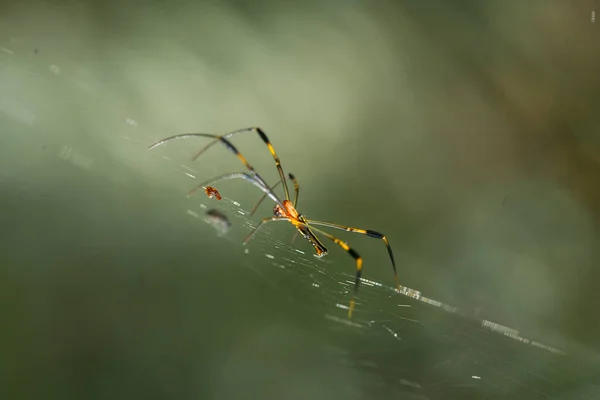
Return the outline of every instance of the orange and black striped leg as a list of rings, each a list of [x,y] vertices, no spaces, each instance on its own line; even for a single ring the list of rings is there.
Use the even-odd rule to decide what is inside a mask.
[[[219,135],[204,133],[188,133],[180,134],[168,137],[160,140],[152,144],[149,148],[149,151],[164,144],[170,141],[180,139],[185,139],[193,137],[207,137],[214,139],[210,142],[192,157],[193,162],[203,153],[209,148],[219,142],[222,138],[226,139],[237,134],[245,132],[250,132],[254,130],[254,128],[246,128]]]
[[[300,226],[308,228],[312,231],[317,232],[325,236],[338,245],[355,259],[356,263],[356,272],[353,297],[350,302],[348,310],[348,317],[351,318],[355,307],[355,300],[358,290],[362,274],[363,258],[345,242],[328,233],[309,224],[295,221],[294,224]]]
[[[220,138],[223,138],[228,139],[231,137],[241,133],[247,132],[251,132],[255,129],[253,128],[245,128],[233,131],[224,134],[216,135],[216,139],[210,142],[197,152],[192,158],[193,162],[194,161],[207,150],[211,147],[219,142]]]
[[[355,233],[366,235],[373,238],[381,239],[384,243],[387,249],[390,258],[392,263],[393,271],[395,277],[397,290],[401,290],[394,257],[392,249],[390,244],[386,236],[378,232],[372,230],[368,230],[350,227],[338,224],[326,222],[310,220],[305,221],[312,225],[316,225],[323,226]]]
[[[291,181],[292,179],[292,181],[294,185],[294,191],[295,195],[294,202],[293,201],[294,208],[296,208],[298,200],[299,194],[299,184],[297,180],[293,174],[292,173],[288,173],[288,176]]]
[[[268,218],[263,218],[259,224],[249,233],[243,241],[242,244],[245,245],[249,242],[258,231],[265,224],[269,222],[280,221],[289,221],[289,219],[285,217],[270,217]]]
[[[155,143],[149,147],[149,151],[171,140],[178,139],[183,139],[193,137],[203,137],[212,138],[223,143],[227,149],[236,155],[241,162],[245,165],[247,169],[251,171],[258,181],[267,188],[269,187],[264,180],[248,162],[245,157],[241,154],[235,146],[224,137],[212,134],[202,133],[189,133],[185,134],[182,134],[163,139]],[[287,195],[285,199],[289,199]]]
[[[252,129],[257,132],[260,137],[267,146],[274,160],[283,186],[285,197],[288,200],[290,200],[289,192],[282,166],[280,160],[275,151],[275,150],[267,136],[259,127],[253,127]]]
[[[293,182],[294,186],[295,196],[293,204],[295,208],[296,207],[298,199],[299,193],[299,186],[298,182],[293,174],[289,173],[288,175],[289,179]],[[252,209],[250,213],[250,215],[254,215],[254,214],[260,205],[264,200],[266,198],[267,194],[265,193],[258,201]],[[274,190],[279,184],[281,184],[281,181],[279,181],[271,187],[271,191],[275,191]]]
[[[280,160],[275,151],[266,134],[258,127],[247,128],[241,129],[219,135],[211,135],[215,140],[207,144],[207,145],[194,155],[193,160],[195,160],[209,148],[214,145],[218,141],[224,139],[226,140],[231,137],[241,133],[255,131],[267,146],[275,162],[284,190],[285,198],[290,201],[289,192]],[[201,133],[196,135],[202,135]],[[170,138],[164,140],[170,140]]]

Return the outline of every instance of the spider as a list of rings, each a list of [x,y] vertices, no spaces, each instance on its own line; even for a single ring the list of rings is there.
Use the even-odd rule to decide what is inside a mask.
[[[328,222],[310,220],[296,210],[299,192],[299,183],[293,174],[289,173],[287,177],[294,185],[294,201],[290,201],[290,196],[286,176],[273,146],[264,131],[258,127],[250,127],[218,135],[206,133],[188,133],[172,136],[161,140],[151,145],[148,150],[152,150],[172,140],[196,137],[203,137],[213,139],[193,156],[192,160],[195,160],[213,145],[220,142],[239,159],[249,172],[230,173],[215,177],[198,185],[189,192],[188,197],[200,189],[208,191],[209,185],[225,180],[236,179],[243,179],[260,189],[264,194],[251,212],[252,215],[264,199],[268,196],[275,204],[272,217],[264,218],[244,239],[243,244],[246,245],[250,240],[266,223],[278,221],[286,221],[292,224],[302,236],[306,238],[315,249],[315,256],[320,258],[328,254],[328,250],[315,233],[323,235],[346,251],[356,262],[356,271],[354,285],[354,291],[348,309],[348,317],[352,318],[355,305],[355,299],[361,280],[363,265],[363,258],[345,242],[315,226],[315,225],[357,233],[382,240],[386,247],[391,261],[397,289],[401,290],[392,249],[386,236],[373,230],[361,229]],[[271,188],[239,151],[228,139],[233,136],[247,132],[255,132],[266,145],[274,160],[280,180]],[[283,188],[285,199],[281,200],[274,192],[274,188],[281,184]]]

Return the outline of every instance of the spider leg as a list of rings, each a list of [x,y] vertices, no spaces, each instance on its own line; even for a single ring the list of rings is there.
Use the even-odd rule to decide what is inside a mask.
[[[148,150],[152,150],[172,140],[183,139],[185,139],[193,137],[204,137],[204,135],[203,134],[191,133],[187,133],[185,134],[180,134],[168,137],[160,140],[154,143],[150,146],[149,146]]]
[[[215,139],[206,145],[194,155],[193,160],[195,160],[207,150],[219,141],[227,140],[229,138],[238,134],[246,132],[256,132],[262,140],[267,146],[275,162],[284,190],[285,197],[288,201],[290,199],[289,192],[285,179],[285,175],[281,166],[281,162],[267,136],[259,127],[251,127],[237,130],[220,135],[208,134],[194,134],[198,135],[211,137]],[[165,139],[162,142],[176,138],[184,135],[178,135],[173,137]],[[188,136],[195,136],[192,134],[187,134]],[[163,144],[159,142],[157,145]]]
[[[249,233],[243,241],[242,244],[245,245],[248,243],[261,227],[265,224],[269,222],[280,221],[288,221],[290,220],[286,217],[266,217],[268,218],[263,218],[259,224]]]
[[[295,241],[298,235],[299,231],[297,231],[293,234],[295,235],[292,237],[291,243],[293,244]]]
[[[293,174],[289,173],[288,175],[289,179],[293,181],[294,187],[295,197],[293,203],[295,209],[297,204],[299,193],[299,185],[297,180]],[[250,213],[250,215],[254,215],[254,214],[260,205],[264,200],[267,196],[266,192],[258,201],[253,208]],[[280,183],[281,185],[281,181],[279,181],[273,185],[270,189],[273,191]]]
[[[319,232],[338,245],[355,259],[356,263],[356,272],[354,289],[354,293],[348,309],[348,317],[351,319],[355,305],[355,298],[360,284],[360,280],[362,273],[362,267],[363,261],[361,256],[346,243],[332,235],[324,231],[297,220],[291,220],[285,217],[271,217],[262,219],[260,223],[247,235],[243,242],[244,246],[248,242],[265,223],[277,221],[289,221],[299,230],[300,226],[306,228],[309,234],[317,241],[312,244],[320,243],[320,242],[313,232]],[[313,238],[312,240],[309,235],[309,239],[312,243]]]
[[[261,196],[261,197],[254,206],[250,212],[251,217],[253,214],[254,216],[254,214],[260,205],[265,199],[267,195],[266,193]],[[280,181],[279,181],[273,185],[270,189],[273,191],[280,183]]]
[[[224,134],[220,135],[209,134],[205,133],[187,133],[174,135],[160,140],[156,142],[149,147],[149,150],[153,150],[153,149],[162,145],[172,140],[183,139],[194,137],[210,137],[214,139],[205,146],[197,153],[193,156],[192,160],[196,160],[199,156],[209,148],[220,141],[220,138],[228,139],[230,137],[240,133],[252,131],[255,128],[244,128]]]
[[[253,131],[254,128],[244,128],[238,130],[232,131],[224,134],[218,135],[216,135],[216,138],[212,141],[210,142],[197,152],[192,158],[193,162],[194,161],[207,150],[214,145],[219,142],[218,136],[227,139],[240,133],[249,132]]]
[[[318,221],[310,220],[305,221],[312,225],[316,225],[328,227],[332,228],[361,234],[366,235],[370,237],[379,239],[383,240],[388,252],[390,258],[392,263],[393,272],[395,277],[397,290],[400,290],[400,286],[394,257],[391,246],[386,236],[378,232],[371,230],[360,229],[327,222]]]
[[[296,208],[298,200],[299,194],[299,184],[297,180],[293,174],[292,173],[288,173],[288,175],[290,179],[293,182],[294,186],[294,191],[295,195],[293,204],[294,206],[294,208]]]
[[[311,231],[318,232],[326,237],[338,245],[355,259],[356,263],[356,272],[353,297],[350,302],[348,313],[348,317],[351,319],[355,305],[355,299],[360,283],[360,279],[362,275],[362,267],[363,261],[362,257],[345,242],[326,232],[320,229],[314,227],[306,223],[301,222],[297,221],[293,221],[294,225],[303,226],[311,230]]]
[[[275,150],[266,134],[258,127],[254,127],[253,130],[255,130],[260,137],[267,146],[275,162],[284,190],[285,197],[288,201],[290,199],[288,187],[280,160],[275,151]]]
[[[188,196],[192,195],[197,191],[216,182],[233,179],[243,179],[249,182],[258,188],[265,193],[265,196],[268,196],[276,203],[281,207],[283,207],[282,202],[274,192],[266,186],[261,183],[256,177],[247,173],[229,173],[231,174],[226,174],[212,178],[198,185],[188,192]]]
[[[265,224],[272,221],[277,221],[284,220],[289,221],[297,228],[296,234],[301,233],[311,244],[315,249],[315,257],[322,257],[328,254],[328,250],[319,239],[312,231],[312,227],[307,226],[298,220],[294,220],[284,216],[276,216],[262,219],[260,223],[247,235],[243,242],[243,245],[246,245],[254,236],[261,227]],[[298,221],[299,225],[296,223]]]
[[[216,135],[204,133],[187,133],[169,137],[161,140],[155,143],[149,147],[149,150],[152,150],[157,147],[164,144],[170,140],[183,139],[193,137],[203,137],[214,138],[218,141],[221,141],[227,149],[234,153],[238,158],[246,167],[249,170],[253,173],[257,180],[266,187],[269,187],[264,180],[248,162],[246,159],[231,142],[224,138]]]

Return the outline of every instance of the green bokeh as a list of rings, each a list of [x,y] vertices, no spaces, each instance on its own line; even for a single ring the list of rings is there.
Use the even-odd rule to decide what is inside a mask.
[[[176,2],[130,3],[20,3],[0,7],[0,238],[0,399],[216,398],[343,399],[420,395],[430,398],[541,398],[572,399],[598,396],[598,277],[598,207],[600,203],[599,98],[597,27],[589,21],[590,9],[570,3],[462,2],[461,8],[444,1],[365,2],[340,0],[327,2],[197,3]],[[248,231],[234,209],[223,206],[235,224],[226,238],[218,238],[210,227],[185,212],[209,200],[185,199],[186,190],[209,176],[243,170],[236,159],[218,147],[197,164],[197,181],[182,174],[197,142],[176,143],[150,154],[146,147],[157,139],[185,131],[220,132],[260,124],[270,136],[286,168],[301,180],[300,210],[309,217],[386,232],[396,252],[402,284],[467,311],[469,320],[375,288],[363,287],[356,318],[365,326],[357,330],[330,319],[346,316],[336,303],[346,304],[350,296],[336,283],[354,272],[352,260],[331,244],[327,264],[293,263],[291,226],[274,227],[249,244],[247,255],[238,243]],[[365,257],[364,277],[392,286],[393,280],[384,246],[375,240],[341,232],[340,236]],[[570,353],[558,356],[480,329],[475,319],[493,320]],[[236,144],[271,183],[277,179],[270,156],[256,137],[237,137]],[[227,182],[220,189],[248,210],[261,194],[241,182]],[[271,212],[265,204],[253,222]],[[293,246],[310,252],[308,243],[294,242]]]

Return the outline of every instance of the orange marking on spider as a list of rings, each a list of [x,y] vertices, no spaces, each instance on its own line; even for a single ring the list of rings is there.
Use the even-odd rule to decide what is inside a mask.
[[[397,290],[401,290],[392,249],[387,237],[379,232],[351,227],[329,222],[309,220],[296,209],[299,191],[299,185],[294,175],[288,173],[287,177],[294,185],[294,201],[290,199],[286,176],[274,148],[264,131],[257,127],[251,127],[237,130],[218,135],[206,133],[189,133],[172,136],[161,140],[148,147],[151,150],[172,140],[196,137],[211,138],[212,140],[193,156],[193,161],[215,144],[221,143],[239,159],[249,171],[222,175],[211,179],[198,185],[187,194],[190,195],[203,187],[210,198],[209,189],[217,190],[208,185],[221,181],[233,179],[242,179],[252,184],[264,193],[252,210],[252,215],[264,199],[268,196],[275,204],[272,217],[264,218],[248,235],[242,243],[246,245],[264,224],[276,221],[286,221],[292,224],[301,235],[306,238],[315,249],[315,257],[327,256],[328,250],[316,235],[317,233],[326,237],[345,251],[356,261],[356,271],[354,285],[354,294],[350,301],[348,309],[348,318],[352,317],[355,306],[355,298],[360,284],[363,268],[363,258],[345,242],[315,226],[320,226],[355,233],[382,240],[386,246],[393,270]],[[247,160],[228,139],[236,135],[248,132],[255,132],[266,145],[273,159],[280,178],[275,185],[269,186]],[[278,184],[282,184],[285,199],[281,200],[274,190]]]
[[[222,197],[217,189],[211,186],[208,186],[204,188],[205,193],[209,198],[218,200],[222,200]]]

